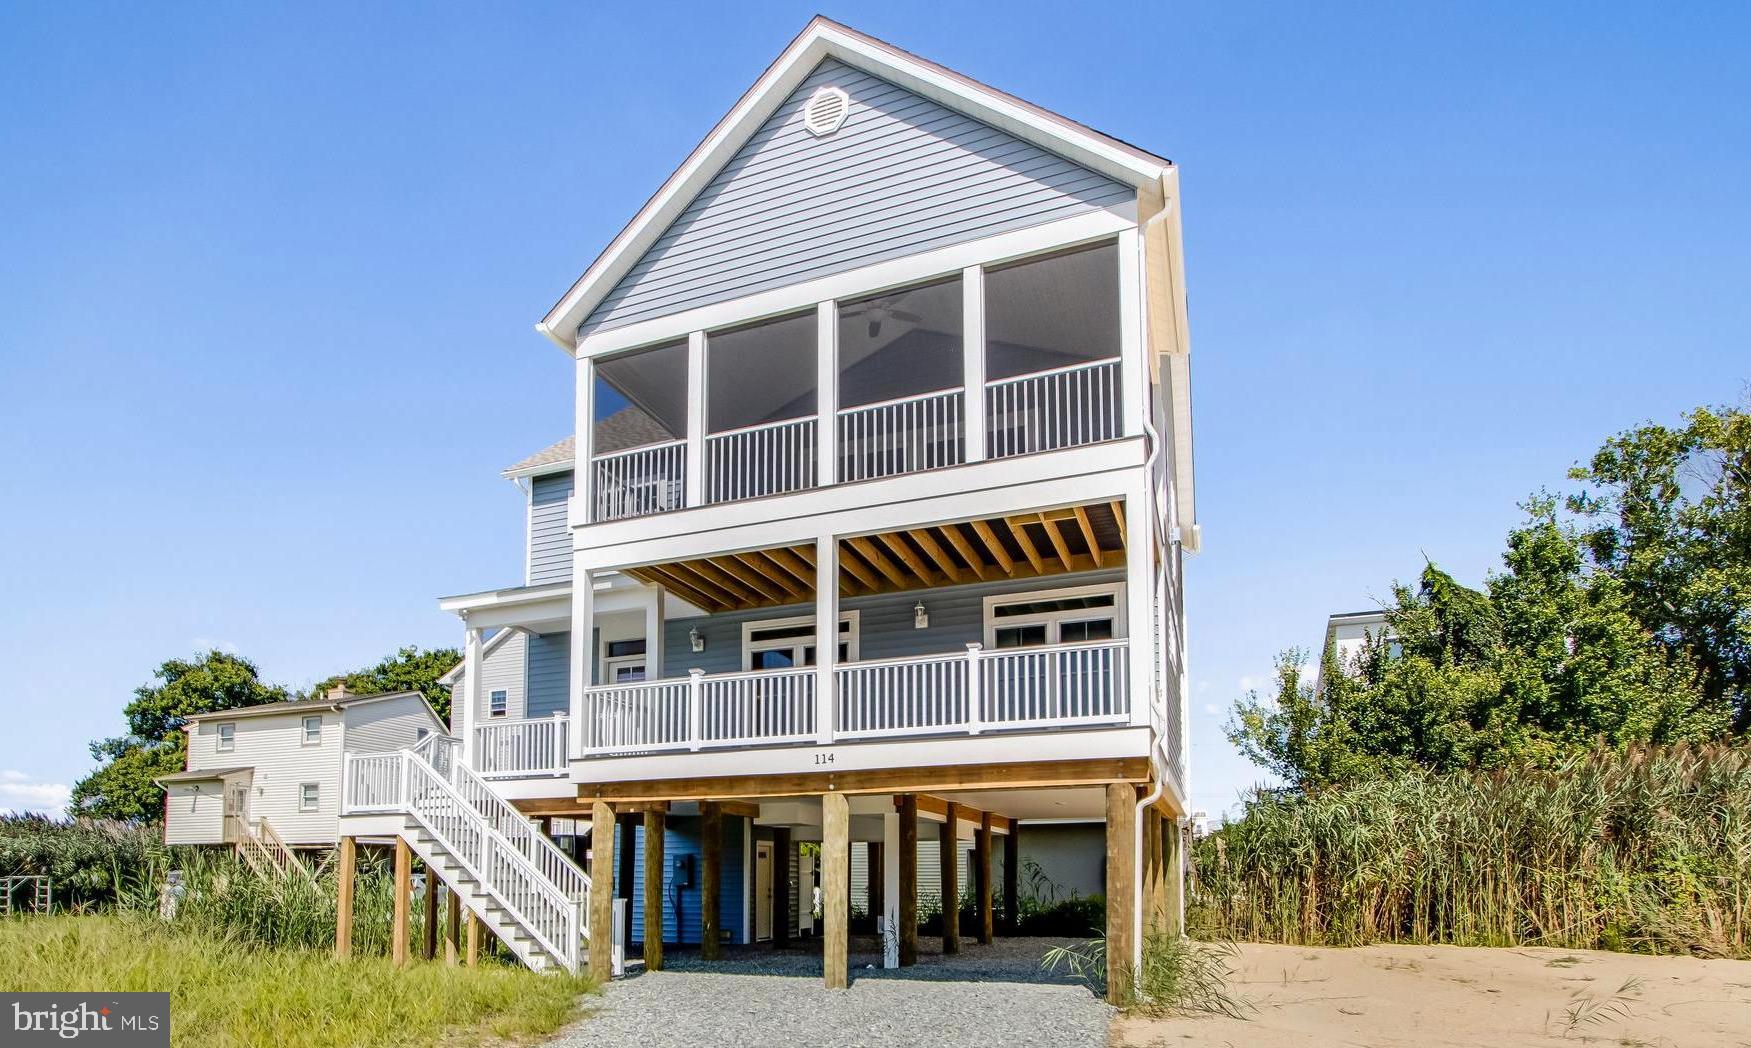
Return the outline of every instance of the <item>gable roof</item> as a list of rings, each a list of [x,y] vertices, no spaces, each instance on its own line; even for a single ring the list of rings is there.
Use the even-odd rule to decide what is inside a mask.
[[[1169,161],[817,15],[755,83],[541,321],[536,329],[569,352],[576,352],[572,335],[745,143],[822,61],[830,58],[893,83],[941,105],[995,127],[1125,185],[1140,188],[1158,183],[1172,167]]]
[[[240,718],[325,711],[342,711],[362,704],[408,697],[417,698],[434,721],[443,724],[420,691],[414,690],[369,694],[349,694],[337,699],[322,698],[289,700],[253,706],[194,714],[184,717],[185,726],[208,720],[231,720]]]

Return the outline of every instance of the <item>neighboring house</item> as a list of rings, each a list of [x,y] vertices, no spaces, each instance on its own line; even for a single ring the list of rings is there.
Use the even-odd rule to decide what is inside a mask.
[[[1365,645],[1371,642],[1378,644],[1388,637],[1387,614],[1382,610],[1334,614],[1328,620],[1320,650],[1321,654],[1316,675],[1316,692],[1322,692],[1324,681],[1324,651],[1329,648],[1334,652],[1337,663],[1347,673],[1353,673],[1358,658]]]
[[[391,752],[415,745],[431,734],[444,734],[444,725],[418,691],[356,696],[339,686],[320,699],[288,701],[187,717],[187,770],[158,779],[166,791],[164,839],[170,845],[239,845],[241,837],[276,837],[292,848],[333,848],[338,840],[343,753]]]
[[[1168,161],[834,23],[814,19],[537,326],[576,370],[573,434],[507,469],[528,500],[523,584],[441,600],[464,624],[464,663],[453,675],[455,752],[350,758],[345,836],[396,835],[531,965],[577,967],[606,937],[612,897],[631,899],[620,934],[660,964],[660,943],[779,942],[817,925],[828,985],[844,985],[853,844],[881,843],[881,915],[893,928],[884,963],[911,962],[901,876],[959,891],[963,863],[977,898],[1016,884],[1031,822],[1098,848],[1115,966],[1124,964],[1145,930],[1178,926],[1182,826],[1187,813],[1182,555],[1197,548],[1178,174]],[[527,820],[589,820],[589,874]],[[433,828],[456,812],[450,789],[479,817],[447,844]],[[820,922],[808,917],[817,871],[824,900]],[[506,848],[523,860],[480,871]]]

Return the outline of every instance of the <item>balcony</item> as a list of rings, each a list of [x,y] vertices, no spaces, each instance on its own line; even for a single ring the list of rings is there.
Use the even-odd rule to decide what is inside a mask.
[[[588,520],[597,523],[877,479],[1103,442],[1124,435],[1117,250],[1109,243],[937,279],[855,300],[820,303],[816,308],[584,361],[591,375]]]
[[[816,670],[804,668],[707,675],[697,671],[683,677],[587,689],[584,698],[581,757],[625,756],[769,746],[1094,727],[1128,724],[1131,718],[1126,662],[1128,641],[1118,640],[990,651],[975,643],[962,651],[916,657],[849,662],[834,669],[833,722],[826,732],[819,731]],[[507,773],[513,766],[531,769],[531,774],[559,767],[565,743],[543,734],[519,733],[509,750],[487,748],[479,770],[486,775]],[[491,726],[491,731],[507,737],[510,729],[551,726],[545,721]],[[537,738],[545,748],[533,753],[524,747]]]

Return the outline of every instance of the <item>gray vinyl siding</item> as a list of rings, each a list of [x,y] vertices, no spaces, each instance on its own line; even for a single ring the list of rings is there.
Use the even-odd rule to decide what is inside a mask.
[[[527,716],[532,718],[548,716],[569,710],[569,632],[529,635],[527,642]]]
[[[828,58],[816,68],[699,194],[580,326],[580,333],[605,330],[945,246],[1134,203],[1132,189],[886,81]],[[838,132],[818,140],[802,126],[802,109],[816,88],[836,85],[849,93],[849,113]]]
[[[568,523],[568,500],[573,491],[573,473],[568,471],[534,478],[532,487],[528,543],[528,585],[569,581],[572,576],[572,551]]]
[[[916,866],[918,898],[922,904],[934,901],[940,905],[941,895],[941,856],[939,835],[941,824],[921,819],[919,823],[918,857]],[[870,913],[868,842],[852,842],[850,849],[850,891],[852,904],[866,913]],[[964,893],[972,884],[972,841],[958,841],[958,883]]]
[[[983,604],[985,597],[1124,581],[1122,569],[1055,576],[1051,578],[1001,581],[844,599],[840,601],[841,611],[859,611],[859,659],[867,660],[915,656],[964,650],[965,644],[983,641]],[[709,674],[740,671],[743,623],[813,614],[813,604],[787,606],[666,621],[663,676],[683,676],[696,667]],[[930,625],[924,630],[913,629],[913,607],[920,599],[926,604]],[[697,627],[706,640],[705,652],[691,652],[688,633]]]
[[[496,690],[506,691],[506,719],[517,719],[523,717],[527,708],[526,683],[526,659],[528,636],[521,631],[514,631],[512,635],[490,651],[482,660],[481,681],[476,718],[477,724],[490,722],[491,693]]]
[[[344,735],[344,749],[349,752],[385,752],[413,746],[419,741],[421,730],[429,733],[438,730],[438,725],[421,698],[409,697],[370,702],[343,709]]]
[[[1105,824],[1097,822],[1054,824],[1023,823],[1018,836],[1018,851],[1021,868],[1018,873],[1021,894],[1043,899],[1060,899],[1104,893],[1105,884]],[[1030,874],[1030,865],[1038,865],[1037,884]]]

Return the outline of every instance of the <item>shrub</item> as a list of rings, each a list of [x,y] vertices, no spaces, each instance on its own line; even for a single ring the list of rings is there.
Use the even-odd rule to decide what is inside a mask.
[[[54,907],[81,911],[114,904],[123,885],[165,854],[154,828],[90,819],[55,820],[39,815],[0,816],[0,876],[45,875],[51,878]]]

